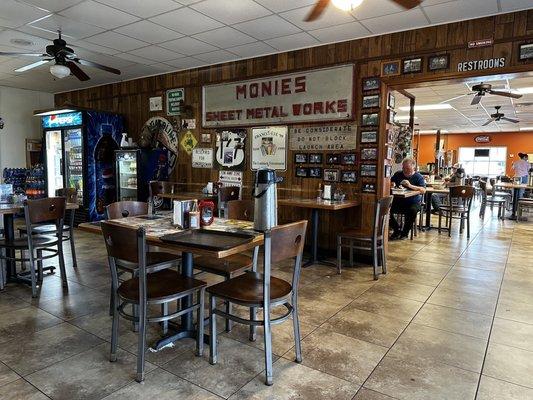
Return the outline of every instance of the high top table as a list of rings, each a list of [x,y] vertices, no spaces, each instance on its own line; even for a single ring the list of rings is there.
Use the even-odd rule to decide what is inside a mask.
[[[311,209],[312,215],[311,221],[312,239],[312,253],[311,257],[302,267],[307,267],[315,263],[329,265],[336,267],[336,263],[329,262],[319,258],[318,251],[319,210],[336,211],[346,209],[361,205],[359,200],[352,200],[336,201],[312,199],[293,198],[291,199],[278,199],[278,205]]]
[[[509,219],[516,220],[517,216],[516,214],[518,206],[519,194],[520,189],[528,189],[533,190],[533,186],[530,186],[526,184],[519,184],[508,182],[498,182],[494,184],[494,187],[498,187],[506,189],[513,189],[513,200],[512,213]]]

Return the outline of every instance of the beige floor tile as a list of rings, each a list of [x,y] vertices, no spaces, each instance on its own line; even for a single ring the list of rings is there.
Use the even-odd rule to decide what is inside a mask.
[[[483,375],[482,374],[476,400],[520,400],[533,399],[533,389],[520,386]]]
[[[1,387],[1,396],[2,400],[49,400],[49,398],[29,383],[22,379],[19,379],[6,385]]]
[[[533,389],[533,352],[495,343],[490,343],[488,349],[484,367],[482,374],[495,378]]]
[[[380,293],[422,302],[426,301],[434,290],[434,287],[406,282],[399,282],[392,279],[390,280],[381,279],[372,287],[368,291],[368,293]]]
[[[57,325],[63,322],[62,320],[44,311],[32,306],[26,304],[26,308],[17,309],[10,311],[1,313],[0,324],[0,344],[15,339],[20,339],[22,335],[30,334],[33,332],[48,328],[52,326]]]
[[[533,352],[533,325],[499,318],[495,318],[493,324],[490,341],[493,343],[503,344],[519,348]]]
[[[380,393],[366,388],[362,387],[354,398],[353,400],[391,400],[395,398]]]
[[[8,284],[0,296],[0,314],[2,314],[17,310],[23,308],[28,307],[29,303],[24,301],[17,297],[9,294],[10,291],[13,291],[21,285]]]
[[[529,324],[533,324],[533,303],[527,303],[520,301],[508,300],[507,298],[503,298],[498,302],[498,306],[496,310],[496,317],[512,320]]]
[[[257,376],[233,396],[229,400],[269,400],[273,399],[280,400],[305,399],[322,400],[351,400],[354,396],[359,388],[357,385],[293,362],[281,358],[273,366],[274,378],[274,384],[271,386],[264,385],[264,377],[262,373]]]
[[[491,293],[477,293],[471,290],[465,290],[460,287],[453,288],[453,289],[439,286],[428,300],[428,303],[432,304],[445,306],[461,310],[481,313],[487,315],[493,315],[496,305],[497,294]]]
[[[0,362],[0,386],[2,386],[14,381],[15,381],[21,377],[19,375],[4,364]]]
[[[375,313],[380,315],[387,316],[405,321],[410,321],[423,304],[422,302],[401,298],[380,293],[365,293],[351,303],[354,307],[365,311]]]

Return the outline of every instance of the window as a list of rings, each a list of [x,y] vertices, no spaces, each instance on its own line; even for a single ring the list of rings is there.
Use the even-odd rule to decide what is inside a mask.
[[[458,162],[462,165],[465,170],[465,173],[470,176],[482,176],[495,177],[499,175],[505,175],[506,172],[507,147],[459,147],[459,158]]]

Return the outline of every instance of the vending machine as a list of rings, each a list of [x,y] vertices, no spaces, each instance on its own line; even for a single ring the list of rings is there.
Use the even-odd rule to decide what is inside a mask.
[[[115,172],[114,153],[119,147],[121,134],[124,130],[123,117],[116,114],[94,111],[72,111],[70,112],[54,113],[50,112],[42,116],[43,140],[45,152],[46,190],[48,196],[54,196],[57,189],[66,188],[77,188],[80,209],[77,213],[77,222],[102,220],[105,216],[105,206],[116,201]]]

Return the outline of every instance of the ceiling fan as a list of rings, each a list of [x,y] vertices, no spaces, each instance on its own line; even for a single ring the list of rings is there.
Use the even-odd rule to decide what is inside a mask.
[[[486,126],[493,122],[498,122],[502,120],[514,123],[518,123],[520,121],[519,120],[511,118],[505,117],[505,114],[499,112],[501,106],[495,106],[496,112],[497,113],[491,114],[491,118],[485,122],[482,126]]]
[[[488,94],[496,95],[501,96],[513,98],[517,99],[523,96],[520,94],[505,91],[497,90],[492,90],[492,85],[488,84],[481,83],[476,85],[472,86],[472,91],[476,93],[470,93],[476,95],[472,100],[471,105],[475,105],[481,102],[482,97]]]
[[[319,18],[323,13],[328,5],[331,3],[338,8],[342,10],[349,11],[355,8],[361,4],[364,0],[318,0],[314,7],[305,19],[306,22],[310,22],[315,20]],[[406,9],[410,9],[415,7],[419,5],[424,0],[390,0],[397,4]]]
[[[89,61],[78,58],[73,49],[67,46],[66,41],[62,39],[60,30],[58,32],[59,37],[53,41],[53,44],[46,46],[46,53],[28,53],[0,52],[0,56],[17,56],[40,57],[44,59],[16,69],[15,72],[24,72],[53,61],[55,62],[50,67],[50,73],[60,79],[69,76],[71,73],[81,81],[86,81],[91,78],[76,64],[97,68],[120,76],[121,72],[117,69]]]

